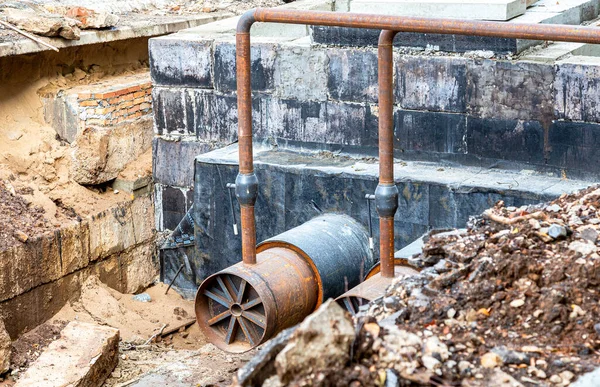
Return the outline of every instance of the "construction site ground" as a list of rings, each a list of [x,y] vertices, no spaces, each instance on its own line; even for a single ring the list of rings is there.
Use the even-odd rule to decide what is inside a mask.
[[[13,386],[14,382],[35,361],[51,342],[58,338],[62,329],[71,321],[87,322],[119,328],[121,339],[119,346],[119,362],[104,385],[109,387],[131,385],[144,386],[144,379],[157,381],[159,377],[163,382],[153,385],[169,385],[167,378],[188,379],[188,385],[207,385],[224,386],[230,384],[234,372],[252,356],[253,352],[240,355],[228,354],[208,343],[196,324],[193,309],[193,301],[185,300],[172,290],[165,296],[166,284],[158,283],[147,289],[143,294],[148,295],[151,301],[145,302],[136,300],[132,294],[122,294],[102,284],[92,276],[84,285],[80,298],[72,301],[50,320],[24,335],[14,342],[11,360],[11,374],[7,376],[0,386]]]

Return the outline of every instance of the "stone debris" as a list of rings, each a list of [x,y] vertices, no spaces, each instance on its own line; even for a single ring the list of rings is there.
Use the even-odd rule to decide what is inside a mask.
[[[116,15],[105,12],[99,12],[83,7],[73,7],[66,12],[66,16],[70,18],[75,19],[80,23],[79,26],[82,29],[98,29],[116,26],[120,18]]]
[[[399,280],[392,284],[381,298],[377,299],[356,316],[356,336],[349,355],[350,362],[324,364],[295,378],[293,385],[342,385],[328,383],[333,380],[353,381],[345,385],[384,386],[392,373],[399,381],[391,385],[534,386],[566,386],[580,378],[582,386],[592,386],[598,375],[600,340],[600,256],[596,251],[597,232],[600,222],[600,188],[592,187],[575,194],[563,196],[549,204],[507,208],[501,201],[479,217],[471,219],[466,232],[438,234],[432,233],[426,237],[423,252],[410,258],[410,264],[422,270],[418,275]],[[286,367],[298,369],[305,361],[301,357],[287,359]],[[331,314],[326,326],[346,324],[346,317],[337,316],[339,322],[333,323]],[[310,343],[324,338],[321,332],[315,333]]]
[[[81,33],[76,20],[70,19],[60,15],[48,13],[41,13],[31,9],[0,8],[0,16],[4,16],[5,20],[19,29],[39,35],[51,37],[59,36],[69,40],[79,40]]]
[[[44,386],[48,387],[71,386],[101,386],[118,363],[119,330],[110,327],[73,321],[64,328],[59,339],[53,342],[20,378],[14,386],[19,387],[35,387]]]

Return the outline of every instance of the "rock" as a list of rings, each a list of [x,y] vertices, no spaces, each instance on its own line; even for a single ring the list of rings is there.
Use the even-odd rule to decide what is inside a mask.
[[[134,301],[145,302],[151,302],[152,300],[149,294],[145,293],[142,293],[132,296],[132,299],[136,300]]]
[[[600,386],[600,368],[598,368],[593,371],[585,374],[579,377],[575,382],[570,385],[572,387],[595,387]]]
[[[525,304],[525,300],[523,299],[516,299],[518,300],[513,300],[510,304],[510,306],[514,308],[518,308],[524,305]]]
[[[554,384],[562,384],[563,381],[561,377],[557,375],[552,375],[549,379],[550,382]]]
[[[11,340],[5,328],[4,322],[0,318],[0,374],[3,374],[9,370],[11,353]]]
[[[275,372],[275,368],[274,364],[275,358],[288,343],[290,338],[296,327],[292,327],[281,332],[274,338],[268,341],[252,359],[237,371],[234,382],[241,386],[254,386],[265,385],[266,380],[272,377]]]
[[[283,384],[288,383],[292,378],[315,369],[320,369],[324,370],[333,367],[344,365],[349,359],[350,348],[355,338],[355,333],[352,321],[348,315],[334,300],[330,299],[320,306],[318,310],[304,320],[298,327],[283,350],[276,356],[275,365],[277,373]]]
[[[504,364],[529,364],[531,357],[529,354],[508,349],[507,347],[503,346],[496,346],[491,351],[499,356]]]
[[[26,243],[29,238],[28,235],[23,232],[19,230],[16,230],[14,233],[14,237],[23,243]]]
[[[474,365],[467,361],[461,360],[463,361],[459,361],[458,366],[458,368],[461,374],[463,374],[469,372],[475,368]]]
[[[432,356],[438,358],[442,361],[448,360],[449,356],[449,352],[448,348],[445,344],[441,342],[437,336],[433,336],[428,338],[427,338],[424,344],[423,353],[424,356]]]
[[[487,368],[493,368],[501,366],[503,364],[502,360],[500,356],[493,352],[489,352],[487,353],[481,357],[481,363],[482,367]]]
[[[9,131],[6,133],[6,137],[11,141],[16,141],[23,137],[23,132],[16,130],[11,130],[13,131]]]
[[[80,36],[80,31],[77,26],[77,22],[59,15],[46,13],[47,14],[40,14],[30,10],[25,10],[10,8],[3,8],[2,13],[5,17],[7,22],[15,26],[20,29],[40,35],[49,37],[60,36],[66,39],[73,40],[79,40]]]
[[[569,244],[568,248],[573,251],[580,253],[584,256],[586,256],[597,251],[597,249],[595,245],[588,242],[574,241]]]
[[[583,230],[580,233],[581,238],[582,238],[595,244],[598,238],[598,233],[595,229],[591,228],[587,228]]]
[[[447,317],[451,319],[455,317],[457,312],[456,311],[454,308],[450,308],[447,312]]]
[[[413,356],[421,351],[422,341],[420,337],[415,334],[400,329],[396,326],[389,327],[385,338],[386,347],[389,348],[389,351],[402,356]]]
[[[423,356],[421,360],[425,368],[431,371],[435,371],[437,369],[441,368],[441,362],[437,359],[431,356]]]
[[[563,381],[569,383],[574,377],[575,375],[570,371],[566,370],[560,373],[559,374],[559,375]]]
[[[73,321],[64,328],[59,339],[51,343],[37,359],[32,364],[16,383],[15,387],[58,386],[101,386],[114,369],[118,362],[119,330],[110,327]]]
[[[546,207],[546,211],[551,212],[557,212],[561,211],[561,207],[558,204],[554,204]]]
[[[594,325],[594,329],[597,335],[600,336],[600,323],[598,323]]]
[[[548,229],[547,234],[554,239],[556,239],[563,238],[567,236],[567,231],[566,227],[556,224],[552,224]]]
[[[390,369],[386,369],[386,376],[385,387],[399,387],[400,385],[400,381],[398,377],[394,371]]]
[[[73,7],[67,11],[66,16],[75,19],[81,23],[80,26],[81,29],[97,29],[111,27],[115,27],[119,20],[119,16],[105,12],[99,12],[83,7]]]
[[[383,302],[384,308],[395,311],[399,309],[400,307],[400,301],[398,297],[396,296],[391,296],[383,298]]]

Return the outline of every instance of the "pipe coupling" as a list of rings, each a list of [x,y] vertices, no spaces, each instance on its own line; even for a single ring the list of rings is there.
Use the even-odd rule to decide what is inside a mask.
[[[379,184],[375,191],[375,202],[377,211],[380,217],[394,217],[395,214],[398,208],[398,198],[399,194],[396,185],[393,184],[389,185],[383,185]]]
[[[255,174],[251,173],[252,174],[238,174],[236,179],[235,186],[235,193],[237,198],[240,205],[245,206],[254,206],[258,195],[258,180]]]

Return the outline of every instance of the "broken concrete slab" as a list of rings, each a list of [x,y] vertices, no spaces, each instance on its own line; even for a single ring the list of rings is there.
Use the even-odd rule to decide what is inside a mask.
[[[118,352],[119,330],[110,327],[74,321],[68,324],[61,333],[61,338],[53,342],[31,366],[16,383],[15,387],[37,387],[41,386],[54,387],[71,386],[75,387],[84,386],[88,387],[101,386],[118,363]]]
[[[74,181],[84,185],[99,184],[115,179],[128,163],[134,160],[146,151],[151,148],[153,134],[151,117],[143,117],[135,121],[129,121],[110,127],[102,127],[90,126],[85,128],[82,132],[78,134],[74,143],[72,156],[73,160],[71,167],[71,176]]]
[[[25,9],[3,8],[1,13],[5,18],[7,22],[23,30],[39,35],[52,37],[57,36],[71,40],[78,40],[80,37],[80,31],[76,21],[56,14],[40,14],[32,10]]]
[[[452,18],[486,20],[505,21],[525,13],[526,7],[526,0],[475,0],[467,1],[445,0],[378,0],[374,1],[370,0],[353,0],[350,4],[350,12],[384,14],[398,16],[423,17]]]

